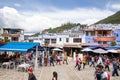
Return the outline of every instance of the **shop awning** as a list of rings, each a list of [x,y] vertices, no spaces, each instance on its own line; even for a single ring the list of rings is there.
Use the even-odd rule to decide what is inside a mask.
[[[0,51],[4,51],[13,52],[26,52],[30,49],[31,49],[36,46],[40,44],[39,43],[33,42],[10,42],[0,47]]]
[[[115,50],[120,49],[120,46],[112,46],[108,47],[105,49],[110,50],[114,49]]]

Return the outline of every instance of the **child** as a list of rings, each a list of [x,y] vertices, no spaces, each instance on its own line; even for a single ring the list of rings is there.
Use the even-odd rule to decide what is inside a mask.
[[[37,80],[34,74],[33,75],[33,70],[34,69],[30,68],[28,70],[29,73],[28,80]]]
[[[55,71],[54,70],[52,80],[57,80],[58,76],[57,72]]]

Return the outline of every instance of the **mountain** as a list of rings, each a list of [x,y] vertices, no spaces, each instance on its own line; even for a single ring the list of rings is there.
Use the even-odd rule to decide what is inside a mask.
[[[108,23],[115,24],[120,24],[120,11],[119,11],[114,14],[102,20],[101,20],[94,24],[110,24]]]

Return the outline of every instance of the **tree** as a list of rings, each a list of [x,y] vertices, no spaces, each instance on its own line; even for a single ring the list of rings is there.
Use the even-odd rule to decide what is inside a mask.
[[[112,41],[111,44],[111,46],[113,46],[117,45],[115,41]]]

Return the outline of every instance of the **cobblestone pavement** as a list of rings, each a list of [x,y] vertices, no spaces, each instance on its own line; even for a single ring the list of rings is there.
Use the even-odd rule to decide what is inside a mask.
[[[60,65],[56,65],[53,67],[54,66],[42,67],[38,68],[38,70],[34,72],[38,80],[51,80],[52,78],[52,72],[55,71],[58,73],[58,80],[95,80],[93,75],[94,73],[95,68],[94,70],[94,68],[90,67],[87,65],[85,69],[80,69],[82,70],[78,71],[77,68],[76,69],[74,68],[75,64],[76,63],[71,60],[69,60],[69,64],[68,65],[64,64]],[[26,72],[19,72],[13,69],[14,70],[8,69],[4,69],[0,68],[0,80],[28,80],[28,73]],[[113,77],[111,76],[111,80],[120,80],[120,76],[118,78],[117,76]],[[110,74],[110,76],[112,72],[109,72]],[[112,71],[112,69],[110,70]],[[119,73],[120,74],[120,70]]]

